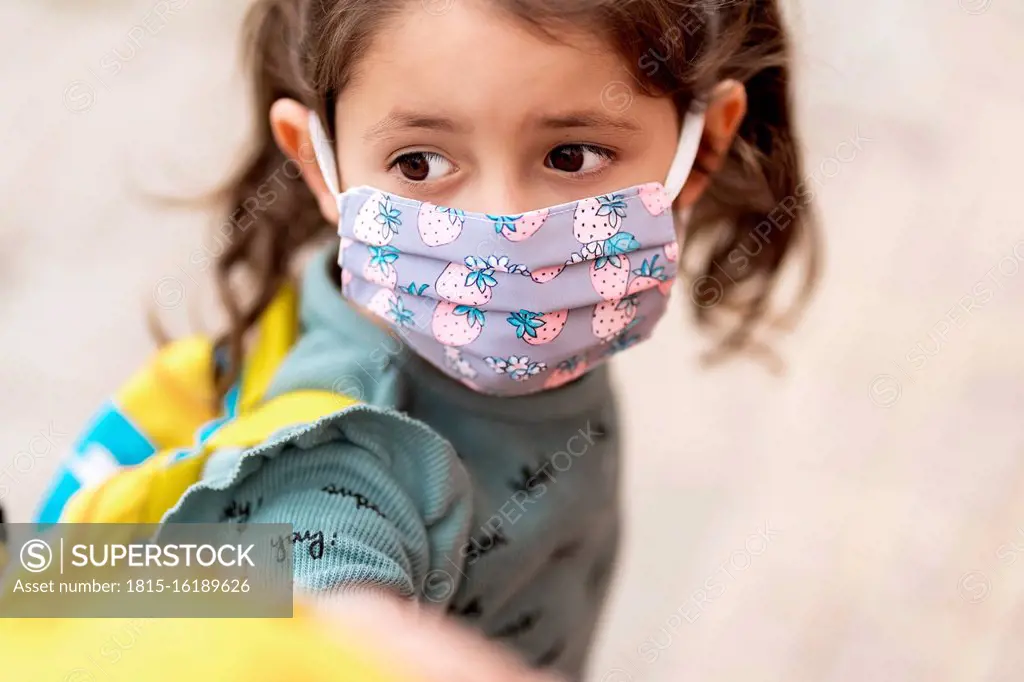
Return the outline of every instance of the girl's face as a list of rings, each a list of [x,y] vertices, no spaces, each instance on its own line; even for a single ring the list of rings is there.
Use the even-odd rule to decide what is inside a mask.
[[[336,110],[337,154],[343,189],[366,184],[403,196],[476,212],[514,214],[601,194],[650,181],[664,181],[676,149],[680,121],[671,98],[642,97],[629,69],[608,44],[575,28],[558,31],[559,42],[550,42],[515,20],[478,2],[461,0],[440,16],[426,11],[422,2],[410,2],[407,9],[383,28],[357,66],[352,81],[340,96]]]

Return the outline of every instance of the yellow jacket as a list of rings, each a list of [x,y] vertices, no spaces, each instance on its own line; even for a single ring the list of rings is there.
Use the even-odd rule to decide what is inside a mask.
[[[268,440],[273,433],[289,426],[309,424],[359,402],[345,395],[323,391],[296,391],[264,402],[263,397],[275,373],[297,338],[297,297],[293,287],[285,287],[268,308],[258,325],[256,339],[244,362],[241,381],[230,393],[220,413],[214,412],[214,350],[209,338],[191,337],[166,346],[117,392],[111,411],[130,428],[132,434],[155,450],[136,465],[126,466],[98,485],[79,489],[62,507],[60,522],[157,523],[191,485],[199,480],[208,456],[220,448],[249,448]],[[136,461],[139,452],[131,452],[130,438],[95,427],[82,440],[93,440],[119,462]],[[48,523],[57,519],[39,519]]]
[[[298,605],[292,619],[4,619],[0,600],[0,682],[280,682],[293,679],[305,682],[392,682],[413,679],[389,666],[350,637],[327,632]],[[274,432],[292,425],[311,422],[357,403],[347,396],[314,391],[286,394],[266,403],[261,398],[275,370],[295,340],[295,292],[289,288],[278,297],[261,322],[258,339],[245,364],[236,417],[224,420],[195,447],[192,434],[218,416],[211,412],[213,345],[203,338],[186,339],[166,347],[120,392],[145,423],[147,438],[163,448],[136,466],[125,468],[97,486],[77,491],[64,510],[61,521],[94,522],[157,523],[188,487],[198,480],[209,454],[220,447],[250,447],[267,439]]]

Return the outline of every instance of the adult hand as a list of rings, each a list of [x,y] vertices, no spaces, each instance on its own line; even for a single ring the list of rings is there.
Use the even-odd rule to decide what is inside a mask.
[[[403,671],[402,681],[427,682],[556,682],[562,678],[530,668],[510,651],[485,639],[480,633],[472,631],[433,609],[406,602],[387,596],[366,593],[341,596],[325,601],[317,599],[316,614],[340,637],[358,637],[367,647],[378,651],[382,659]]]

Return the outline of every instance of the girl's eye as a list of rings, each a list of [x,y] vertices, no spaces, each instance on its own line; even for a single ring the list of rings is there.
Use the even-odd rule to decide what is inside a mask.
[[[601,169],[606,162],[612,159],[613,153],[609,150],[589,145],[573,144],[560,146],[549,152],[544,164],[548,167],[565,173],[580,174],[591,173]]]
[[[439,154],[431,152],[415,152],[400,156],[390,165],[389,170],[397,168],[406,180],[417,183],[440,179],[452,171],[452,163]]]

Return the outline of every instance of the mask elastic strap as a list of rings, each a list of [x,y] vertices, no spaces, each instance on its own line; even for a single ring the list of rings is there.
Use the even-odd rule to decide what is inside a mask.
[[[319,168],[328,187],[335,197],[340,197],[340,186],[336,160],[329,137],[316,112],[310,111],[309,118],[309,130]]]
[[[675,157],[669,171],[664,185],[670,201],[674,202],[682,190],[693,168],[704,131],[704,110],[702,105],[695,104],[685,117]]]

